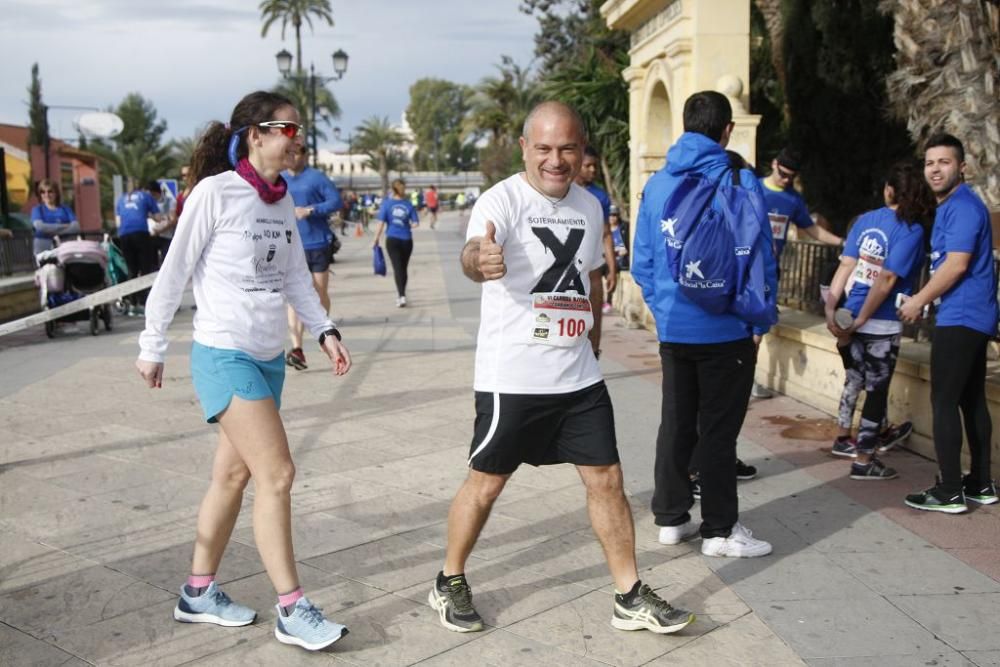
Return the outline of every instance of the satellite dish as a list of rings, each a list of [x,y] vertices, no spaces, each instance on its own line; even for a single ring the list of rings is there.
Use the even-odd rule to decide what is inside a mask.
[[[80,116],[75,120],[74,124],[78,131],[88,137],[104,139],[115,137],[124,129],[124,123],[122,119],[115,114],[108,112],[89,112]]]

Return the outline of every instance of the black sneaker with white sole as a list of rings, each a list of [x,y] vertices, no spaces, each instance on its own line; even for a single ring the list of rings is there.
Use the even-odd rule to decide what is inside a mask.
[[[483,621],[472,605],[472,592],[463,574],[446,577],[440,571],[435,583],[428,596],[429,605],[438,612],[440,622],[445,628],[457,632],[474,632],[483,630]]]
[[[676,608],[661,598],[647,585],[637,582],[629,593],[614,595],[614,609],[611,623],[614,628],[627,631],[646,630],[659,634],[669,634],[679,631],[695,620],[695,615],[688,611]]]
[[[756,467],[745,463],[741,460],[737,458],[736,465],[736,476],[738,480],[745,481],[756,478],[758,471]]]
[[[1000,502],[997,491],[996,483],[994,480],[990,480],[985,483],[978,483],[971,479],[967,474],[963,479],[963,485],[966,500],[985,505],[994,504]]]
[[[938,484],[933,487],[918,493],[907,495],[905,499],[905,504],[913,508],[926,511],[934,511],[953,514],[963,513],[969,510],[964,493],[961,489],[956,493],[947,492]]]
[[[908,421],[898,425],[891,425],[878,435],[878,439],[877,452],[884,453],[905,442],[909,437],[913,430],[912,422]]]
[[[852,463],[850,473],[850,479],[866,481],[873,480],[888,480],[895,479],[898,475],[897,471],[890,467],[885,466],[879,459],[873,457],[869,463],[861,463],[857,461]]]

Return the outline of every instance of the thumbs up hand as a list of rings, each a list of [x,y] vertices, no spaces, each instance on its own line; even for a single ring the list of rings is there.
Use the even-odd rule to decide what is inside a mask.
[[[485,235],[480,243],[479,254],[479,270],[485,280],[494,280],[502,278],[506,273],[502,246],[496,243],[496,228],[494,222],[488,221]]]

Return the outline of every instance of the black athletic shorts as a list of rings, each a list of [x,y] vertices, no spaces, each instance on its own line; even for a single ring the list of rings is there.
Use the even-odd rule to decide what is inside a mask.
[[[330,245],[326,245],[320,248],[305,250],[306,262],[311,273],[323,273],[327,271],[331,262],[331,258]]]
[[[612,405],[605,383],[601,382],[571,393],[542,395],[475,392],[476,418],[469,463],[474,470],[496,474],[513,473],[522,462],[537,466],[562,463],[581,465],[611,465],[619,462]]]

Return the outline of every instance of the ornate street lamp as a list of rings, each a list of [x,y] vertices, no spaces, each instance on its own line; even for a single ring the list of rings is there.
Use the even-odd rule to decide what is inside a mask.
[[[311,147],[313,158],[313,167],[318,167],[317,119],[318,113],[316,98],[316,89],[317,81],[323,84],[341,79],[347,70],[349,55],[340,48],[332,54],[332,58],[335,76],[327,77],[316,74],[313,63],[310,64],[310,71],[308,75],[291,73],[293,56],[287,50],[283,49],[275,55],[278,69],[284,79],[299,80],[307,82],[309,89]]]

